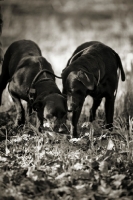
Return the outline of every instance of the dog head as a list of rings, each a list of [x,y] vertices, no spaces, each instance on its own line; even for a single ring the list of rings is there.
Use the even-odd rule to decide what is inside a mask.
[[[87,94],[88,89],[90,91],[92,91],[94,88],[94,78],[93,74],[87,74],[84,72],[80,70],[81,71],[72,71],[68,76],[66,80],[66,84],[65,87],[67,95],[67,103],[68,111],[74,111],[81,107],[82,107],[84,100]]]
[[[51,130],[58,132],[61,124],[65,123],[66,122],[67,112],[67,105],[66,100],[62,95],[55,93],[56,94],[51,94],[44,98],[45,99],[40,100],[36,100],[33,105],[33,109],[38,112],[37,113],[38,117],[41,123],[41,125],[43,125],[47,122]]]

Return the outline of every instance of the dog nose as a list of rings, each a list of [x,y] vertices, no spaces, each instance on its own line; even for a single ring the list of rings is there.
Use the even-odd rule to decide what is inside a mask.
[[[65,125],[63,124],[61,124],[58,131],[59,133],[63,133],[68,131]]]

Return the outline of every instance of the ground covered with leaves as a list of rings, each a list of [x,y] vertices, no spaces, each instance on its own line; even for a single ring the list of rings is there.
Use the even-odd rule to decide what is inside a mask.
[[[114,121],[114,132],[109,132],[108,130],[101,128],[103,124],[103,117],[99,116],[93,123],[84,123],[88,120],[82,118],[79,124],[79,139],[72,139],[69,134],[60,134],[48,131],[48,130],[41,134],[37,130],[31,123],[27,123],[24,127],[20,127],[16,129],[13,128],[14,123],[14,119],[16,115],[15,111],[11,109],[10,111],[0,113],[0,200],[28,200],[32,199],[37,200],[96,200],[109,200],[113,199],[118,200],[128,200],[133,199],[133,138],[132,119],[129,119],[129,127],[127,127],[127,120],[124,116],[117,116]],[[1,1],[4,21],[2,35],[3,52],[13,42],[20,39],[30,39],[34,41],[38,44],[42,51],[43,56],[51,63],[56,74],[60,75],[68,60],[77,46],[87,41],[98,40],[110,46],[119,54],[126,70],[126,56],[133,48],[133,26],[131,26],[133,17],[133,5],[131,0],[124,1],[116,0],[110,0],[108,3],[104,0],[97,0],[93,1],[79,0],[75,1],[69,0],[49,0],[51,1],[41,0],[36,1],[26,0],[21,1],[15,0]],[[125,83],[119,87],[117,97],[117,104],[118,115],[122,112],[124,106],[126,107],[128,116],[133,116],[132,101],[133,103],[133,94],[131,94],[132,82],[133,79],[131,71]],[[4,111],[8,109],[11,103],[7,94],[3,95]],[[62,89],[62,83],[58,81],[58,86]],[[125,98],[125,105],[122,104]]]
[[[33,124],[28,123],[24,127],[20,127],[16,129],[13,128],[13,121],[14,112],[11,111],[6,113],[1,113],[0,122],[1,125],[0,132],[0,200],[25,200],[29,199],[40,200],[54,200],[58,199],[69,200],[94,200],[107,199],[105,200],[117,199],[128,200],[133,199],[133,152],[132,119],[129,120],[129,129],[127,129],[126,120],[120,117],[116,118],[114,124],[115,127],[113,132],[109,132],[108,130],[101,128],[102,120],[98,119],[92,123],[80,122],[80,137],[77,139],[72,139],[69,134],[60,134],[46,130],[43,134],[39,133]]]

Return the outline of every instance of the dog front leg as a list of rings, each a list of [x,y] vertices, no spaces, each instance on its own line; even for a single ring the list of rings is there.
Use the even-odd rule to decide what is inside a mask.
[[[44,126],[43,125],[44,121],[43,114],[43,110],[41,109],[37,111],[36,125],[36,127],[37,127],[39,132],[43,133],[45,130]]]
[[[106,123],[106,125],[107,123],[106,128],[112,131],[113,127],[113,121],[114,109],[115,97],[111,98],[106,98],[105,105],[105,109]]]
[[[96,111],[100,104],[102,100],[103,99],[93,99],[93,104],[91,109],[90,110],[90,117],[89,121],[91,122],[95,120],[96,112]]]
[[[32,113],[32,107],[30,103],[27,103],[27,108],[28,118]]]
[[[31,117],[32,112],[32,108],[31,103],[27,102],[27,106],[26,119],[27,122],[30,122],[30,115]],[[31,120],[31,121],[35,121],[33,120]]]
[[[77,125],[81,112],[82,108],[82,106],[78,108],[78,110],[72,112],[71,123],[71,130],[70,131],[73,138],[78,138]]]

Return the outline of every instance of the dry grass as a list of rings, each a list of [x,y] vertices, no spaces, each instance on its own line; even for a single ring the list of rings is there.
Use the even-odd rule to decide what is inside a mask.
[[[22,1],[14,0],[1,1],[2,6],[4,23],[2,37],[3,46],[4,52],[13,41],[21,39],[30,39],[35,41],[40,47],[44,56],[51,62],[56,74],[60,75],[70,56],[77,46],[84,42],[92,40],[98,40],[110,46],[117,51],[121,58],[127,75],[126,83],[119,82],[119,87],[115,105],[114,128],[112,133],[102,127],[104,121],[103,102],[97,113],[97,119],[92,123],[85,123],[88,119],[91,103],[91,99],[87,97],[78,126],[80,135],[79,139],[70,139],[69,135],[61,135],[57,133],[46,131],[41,135],[35,126],[35,118],[31,119],[31,123],[27,122],[25,126],[14,129],[13,126],[16,113],[6,88],[3,97],[3,105],[0,109],[0,189],[0,199],[5,200],[9,199],[16,200],[25,200],[29,199],[40,200],[52,200],[61,199],[65,200],[72,199],[78,200],[123,199],[132,199],[133,193],[133,171],[132,167],[133,155],[133,110],[132,71],[128,73],[126,64],[127,53],[133,51],[133,26],[131,26],[133,15],[133,7],[132,0],[123,1],[119,0],[109,0],[108,2],[104,0],[81,0],[49,0],[24,0]],[[57,80],[57,84],[61,90],[62,87],[61,81]]]
[[[91,100],[87,97],[82,113],[79,124],[80,139],[71,140],[69,135],[60,135],[56,133],[47,131],[40,135],[35,127],[28,122],[25,126],[17,129],[13,128],[14,119],[16,114],[14,108],[7,112],[0,113],[0,138],[7,138],[1,142],[0,149],[0,161],[1,165],[0,172],[0,185],[1,189],[0,199],[26,200],[29,199],[77,199],[81,200],[94,199],[132,199],[133,191],[132,165],[133,159],[133,113],[132,104],[133,100],[132,83],[132,72],[129,72],[125,83],[120,82],[115,106],[114,129],[112,133],[105,129],[101,128],[104,120],[103,105],[99,108],[96,121],[85,126],[89,113],[89,108],[91,105]],[[64,1],[66,0],[36,1],[22,1],[12,0],[11,2],[3,1],[3,14],[4,18],[3,35],[2,37],[4,52],[13,41],[24,38],[33,40],[39,45],[42,50],[43,54],[53,66],[55,73],[59,75],[66,64],[68,59],[76,47],[83,42],[93,40],[98,40],[103,42],[110,46],[120,54],[126,72],[126,56],[133,48],[133,27],[131,26],[133,15],[132,9],[133,5],[131,0],[122,3],[120,0],[115,1],[111,0],[108,3],[103,0],[94,2],[90,0]],[[3,105],[0,109],[3,111],[8,110],[12,104],[6,90],[3,97]],[[62,88],[61,82],[57,79],[58,87]]]

